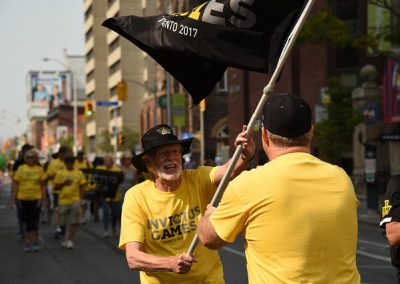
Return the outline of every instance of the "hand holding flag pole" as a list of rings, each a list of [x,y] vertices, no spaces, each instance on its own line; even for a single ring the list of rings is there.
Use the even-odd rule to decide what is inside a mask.
[[[248,138],[252,135],[252,130],[255,125],[257,119],[260,115],[263,107],[269,96],[272,92],[275,84],[284,65],[291,51],[304,23],[312,8],[316,0],[308,0],[308,2],[289,36],[279,58],[279,60],[268,85],[264,88],[262,96],[247,126],[246,137]],[[224,192],[228,184],[233,171],[242,151],[242,145],[238,145],[231,160],[231,162],[221,181],[213,198],[210,204],[215,207],[217,207]],[[198,234],[196,234],[188,250],[187,254],[192,255],[199,241]]]

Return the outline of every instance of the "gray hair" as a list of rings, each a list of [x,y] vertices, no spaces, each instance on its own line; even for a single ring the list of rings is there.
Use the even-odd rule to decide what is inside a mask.
[[[266,130],[268,138],[272,143],[279,147],[285,148],[290,147],[298,147],[298,146],[302,147],[306,147],[310,145],[313,135],[313,126],[308,132],[300,136],[292,138],[285,137],[274,134]]]

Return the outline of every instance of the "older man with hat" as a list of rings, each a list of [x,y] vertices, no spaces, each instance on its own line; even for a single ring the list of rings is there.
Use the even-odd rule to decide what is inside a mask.
[[[126,193],[122,212],[121,231],[119,247],[126,250],[126,256],[129,268],[140,270],[141,283],[224,283],[222,266],[217,252],[208,250],[202,245],[198,246],[193,256],[187,254],[190,244],[196,233],[197,222],[202,216],[216,189],[229,165],[229,161],[224,165],[217,167],[211,167],[201,166],[196,169],[182,169],[182,155],[189,152],[192,142],[191,138],[179,140],[169,125],[161,124],[150,129],[142,137],[143,152],[133,157],[133,165],[139,170],[151,174],[149,179],[133,187]],[[245,137],[245,126],[236,139],[234,145],[243,144],[242,154],[232,174],[232,179],[246,168],[247,161],[254,156],[255,148],[254,141]]]
[[[311,109],[304,99],[292,95],[272,95],[264,105],[261,132],[263,149],[271,161],[253,170],[243,173],[229,184],[218,207],[209,206],[204,216],[198,224],[199,240],[208,248],[215,249],[232,242],[240,233],[245,239],[245,250],[249,283],[360,283],[360,277],[356,265],[357,229],[357,212],[358,202],[350,179],[342,168],[326,163],[311,155],[310,146],[313,133]]]

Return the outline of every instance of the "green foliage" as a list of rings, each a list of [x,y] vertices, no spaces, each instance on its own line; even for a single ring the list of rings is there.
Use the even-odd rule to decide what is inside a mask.
[[[324,106],[326,109],[328,115],[328,119],[322,120],[315,125],[314,145],[317,146],[319,155],[322,159],[335,164],[339,164],[344,154],[352,150],[352,144],[353,130],[356,124],[361,121],[361,114],[352,108],[352,100],[348,91],[340,85],[340,82],[338,78],[333,78],[328,81],[328,87],[327,92],[330,96],[330,103]]]
[[[392,46],[400,46],[400,16],[394,5],[391,4],[391,1],[385,0],[369,0],[368,3],[387,10],[391,14],[392,20],[392,25],[380,27],[378,31],[375,29],[370,29],[367,34],[357,34],[356,28],[350,25],[343,20],[337,17],[331,9],[324,9],[313,15],[308,18],[303,28],[299,37],[299,42],[303,43],[307,42],[313,44],[328,44],[333,47],[341,49],[342,48],[352,47],[362,50],[371,50],[376,54],[384,54],[385,52],[380,50],[380,43],[382,40],[390,42]]]
[[[100,133],[100,141],[97,146],[100,151],[104,153],[112,153],[113,151],[113,147],[111,144],[111,140],[112,136],[110,132],[108,130],[104,130],[104,131]]]
[[[301,43],[308,42],[313,44],[326,43],[336,47],[343,48],[349,45],[352,39],[351,31],[351,27],[341,19],[337,18],[334,14],[331,9],[324,9],[319,12],[315,15],[308,18],[301,32],[299,39]]]
[[[118,148],[119,151],[130,150],[130,151],[133,149],[134,145],[138,143],[140,138],[140,136],[138,132],[126,126],[124,126],[121,132],[124,137],[124,143],[123,145],[119,145]]]
[[[59,141],[60,146],[64,146],[70,151],[72,151],[74,143],[74,141],[73,137],[67,137],[65,138],[61,138]]]

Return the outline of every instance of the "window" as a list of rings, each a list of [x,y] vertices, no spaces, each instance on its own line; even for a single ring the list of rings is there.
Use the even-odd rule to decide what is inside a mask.
[[[93,30],[92,27],[86,32],[85,37],[85,41],[87,41],[91,38],[93,34]]]
[[[86,73],[86,81],[88,82],[92,80],[93,78],[94,80],[94,70],[90,71],[87,75]]]
[[[86,58],[85,59],[87,63],[89,61],[93,58],[94,54],[94,49],[93,48],[86,54]]]
[[[109,67],[109,75],[111,75],[120,70],[120,60],[117,61]]]
[[[227,77],[227,73],[225,70],[225,72],[221,79],[217,84],[216,87],[218,92],[227,92],[228,90]]]
[[[120,46],[119,41],[120,36],[119,38],[119,36],[115,38],[109,45],[109,53],[110,53]]]

